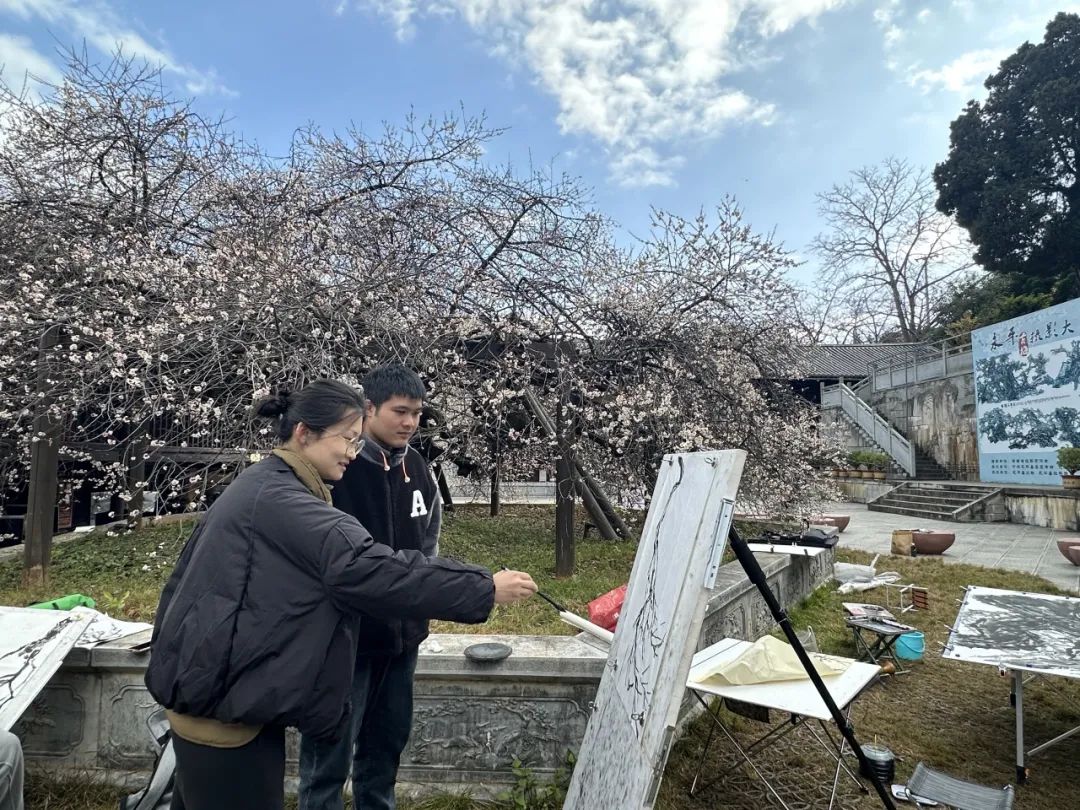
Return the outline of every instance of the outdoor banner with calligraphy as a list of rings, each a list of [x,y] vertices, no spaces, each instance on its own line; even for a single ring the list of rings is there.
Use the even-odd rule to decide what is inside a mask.
[[[1057,462],[1057,448],[1080,445],[1080,298],[1033,313],[973,331],[972,336],[980,468],[980,480],[1060,486],[1062,471]]]

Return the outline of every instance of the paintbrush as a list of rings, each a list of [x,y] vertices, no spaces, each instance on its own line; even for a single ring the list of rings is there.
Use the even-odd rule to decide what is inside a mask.
[[[611,645],[613,638],[613,633],[570,611],[550,596],[538,590],[535,594],[548,603],[558,612],[560,619],[568,624]],[[501,570],[511,570],[504,565]]]

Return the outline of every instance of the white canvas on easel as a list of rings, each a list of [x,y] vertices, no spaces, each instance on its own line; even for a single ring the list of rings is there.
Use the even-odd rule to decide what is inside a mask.
[[[638,549],[624,604],[563,810],[647,809],[653,806],[671,745],[683,694],[707,605],[725,547],[745,458],[744,450],[665,455]]]
[[[10,730],[20,716],[49,681],[87,626],[90,617],[63,611],[4,607],[0,607],[0,730]]]

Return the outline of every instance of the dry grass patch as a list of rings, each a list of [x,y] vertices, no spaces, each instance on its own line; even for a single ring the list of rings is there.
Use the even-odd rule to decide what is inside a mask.
[[[930,611],[906,613],[900,618],[926,634],[925,660],[909,664],[911,673],[884,678],[856,701],[852,719],[859,741],[885,744],[897,754],[897,781],[903,782],[919,760],[957,776],[996,786],[1014,782],[1014,714],[1009,702],[1010,682],[990,667],[945,660],[940,654],[966,585],[1056,593],[1061,592],[1044,580],[1027,574],[943,563],[939,558],[880,558],[877,568],[897,570],[905,580],[930,588]],[[763,786],[743,767],[715,787],[690,799],[687,792],[708,732],[708,719],[699,718],[673,751],[661,791],[660,810],[721,807],[745,810],[773,806]],[[824,752],[800,738],[790,740],[755,760],[794,807],[825,807],[833,773]],[[1080,735],[1049,749],[1028,762],[1033,771],[1029,782],[1018,789],[1017,807],[1027,810],[1058,810],[1076,805],[1073,765],[1080,754]],[[1028,747],[1051,738],[1080,723],[1080,684],[1054,679],[1032,682],[1025,691],[1026,738]],[[850,632],[844,625],[841,601],[861,601],[884,604],[883,589],[842,597],[830,586],[819,590],[791,614],[796,627],[814,626],[823,651],[846,655],[856,654]],[[877,794],[862,796],[842,776],[839,806],[851,810],[881,807]],[[730,761],[733,749],[723,739],[714,739],[704,771],[716,773]],[[744,743],[760,735],[763,726],[742,720],[737,734]],[[842,550],[838,559],[868,564],[870,555]]]

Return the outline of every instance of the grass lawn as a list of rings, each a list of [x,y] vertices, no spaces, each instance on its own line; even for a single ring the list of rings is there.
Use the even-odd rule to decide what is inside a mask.
[[[48,588],[27,589],[21,588],[21,558],[0,564],[0,605],[24,605],[71,593],[83,593],[97,600],[99,609],[116,617],[152,621],[161,589],[191,531],[191,522],[159,525],[128,534],[110,535],[99,531],[55,546]],[[637,545],[629,542],[612,543],[599,539],[594,531],[586,541],[578,541],[576,552],[576,574],[570,579],[554,579],[553,512],[550,507],[503,507],[499,518],[489,518],[486,507],[459,506],[453,514],[446,516],[440,548],[442,554],[497,570],[503,565],[530,572],[543,591],[576,612],[585,612],[587,601],[627,581]],[[571,634],[575,631],[560,620],[554,610],[538,598],[517,606],[497,606],[486,624],[473,626],[444,622],[433,622],[433,632],[465,632],[523,634]]]
[[[897,781],[903,781],[918,761],[993,786],[1013,781],[1013,713],[1008,701],[1009,683],[989,667],[946,661],[939,654],[966,584],[1057,593],[1048,582],[1025,574],[943,563],[931,558],[885,558],[879,563],[930,589],[930,611],[906,614],[904,619],[926,633],[927,658],[911,665],[911,674],[884,678],[858,700],[852,717],[858,739],[888,745],[898,756]],[[625,581],[633,558],[633,544],[612,544],[593,539],[578,546],[579,574],[569,581],[554,580],[549,509],[510,507],[495,521],[478,511],[463,509],[447,523],[442,552],[485,565],[506,565],[531,571],[544,589],[581,612],[588,599]],[[17,563],[0,566],[0,603],[19,604],[76,590],[97,597],[106,610],[134,618],[151,618],[157,592],[189,530],[171,525],[123,537],[89,537],[57,548],[50,593],[28,593],[19,589]],[[673,749],[657,805],[660,810],[721,807],[748,810],[772,806],[760,784],[742,768],[691,800],[686,793],[708,731],[707,719],[699,718]],[[826,760],[796,732],[767,756],[757,759],[785,797],[802,797],[792,807],[823,808],[833,775]],[[1062,810],[1076,805],[1072,766],[1080,752],[1080,737],[1073,738],[1033,758],[1031,782],[1018,790],[1018,809]],[[1064,683],[1032,682],[1026,691],[1028,747],[1053,737],[1079,722],[1080,684]],[[824,652],[855,653],[844,625],[840,601],[881,602],[881,591],[841,598],[828,586],[791,612],[796,626],[813,625]],[[108,787],[52,782],[32,775],[27,797],[29,810],[115,810],[118,792]],[[500,610],[480,632],[570,633],[549,608],[538,601]],[[496,806],[454,797],[440,797],[420,803],[402,803],[403,810],[477,810]],[[848,783],[841,782],[839,807],[856,810],[881,806],[875,795],[862,796]],[[718,772],[728,760],[731,747],[715,738],[704,771]],[[745,720],[735,725],[745,741],[758,736],[761,730]],[[866,563],[869,555],[842,550],[840,560]],[[440,631],[468,629],[446,624]],[[537,810],[558,804],[529,804]]]

